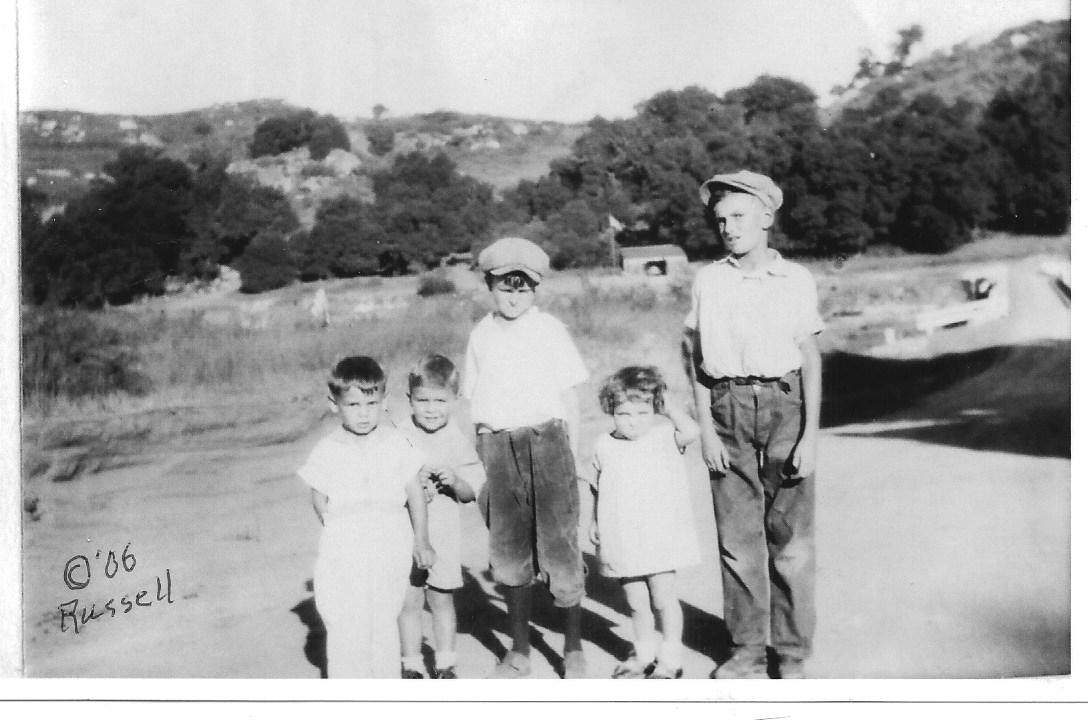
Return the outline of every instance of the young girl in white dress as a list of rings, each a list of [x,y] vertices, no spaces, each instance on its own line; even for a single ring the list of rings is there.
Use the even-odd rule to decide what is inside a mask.
[[[635,652],[613,672],[613,678],[678,678],[682,672],[682,642],[683,618],[677,591],[676,570],[700,562],[689,492],[682,452],[700,436],[697,422],[666,402],[666,386],[658,369],[651,367],[624,367],[608,379],[598,395],[602,409],[613,418],[615,428],[595,441],[594,521],[590,529],[591,540],[597,544],[602,576],[619,578],[631,610]],[[658,647],[654,616],[661,628],[662,641]]]

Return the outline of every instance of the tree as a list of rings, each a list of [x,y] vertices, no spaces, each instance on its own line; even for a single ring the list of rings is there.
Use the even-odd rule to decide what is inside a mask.
[[[285,237],[274,231],[262,229],[247,246],[237,263],[237,269],[241,277],[241,292],[254,293],[267,291],[288,285],[297,277],[297,270],[294,256]]]
[[[393,128],[387,124],[377,123],[369,126],[367,130],[367,139],[369,148],[372,153],[380,157],[386,155],[394,149],[395,145],[395,132]]]
[[[378,103],[373,106],[372,110],[372,114],[375,121],[380,121],[383,115],[388,112],[388,108],[382,104]]]
[[[303,146],[307,146],[313,159],[321,160],[334,148],[350,150],[350,142],[346,132],[339,120],[330,115],[317,116],[312,110],[303,110],[290,115],[273,117],[261,122],[256,128],[250,148],[250,156],[255,158],[266,155],[277,155]]]
[[[230,176],[222,187],[219,202],[214,212],[212,230],[218,249],[218,263],[229,263],[244,252],[246,246],[260,231],[269,231],[285,237],[298,228],[298,220],[284,194],[276,188],[261,185],[255,181],[242,177]]]
[[[345,195],[323,201],[317,212],[313,228],[298,245],[300,278],[310,280],[334,277],[352,277],[378,274],[388,269],[393,260],[385,232],[376,218],[373,206],[365,204],[357,198]]]
[[[999,155],[995,175],[995,226],[1017,232],[1054,234],[1067,231],[1070,216],[1071,148],[1071,86],[1068,62],[1050,60],[1042,64],[1039,72],[1025,80],[1018,88],[1000,91],[987,107],[980,129]]]

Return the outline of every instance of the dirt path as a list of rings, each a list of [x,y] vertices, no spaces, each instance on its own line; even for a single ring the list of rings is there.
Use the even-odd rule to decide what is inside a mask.
[[[1014,314],[1004,326],[959,330],[939,341],[980,347],[983,342],[1024,343],[1016,353],[1002,355],[985,368],[916,399],[880,421],[853,422],[825,431],[822,443],[818,511],[818,631],[809,670],[813,677],[996,677],[1069,672],[1069,459],[1021,436],[1016,393],[987,393],[987,388],[1031,385],[1033,397],[1068,399],[1068,380],[1035,363],[1037,357],[1054,357],[1068,374],[1068,310],[1027,260],[1014,266]],[[43,483],[36,489],[45,512],[39,522],[26,522],[24,538],[26,673],[33,676],[146,677],[318,677],[311,594],[308,590],[319,530],[304,487],[292,474],[321,429],[296,442],[235,450],[175,452],[66,483]],[[705,677],[720,658],[720,590],[708,486],[695,452],[689,466],[703,564],[679,573],[685,612],[688,677]],[[460,671],[463,677],[485,677],[506,640],[504,607],[486,574],[486,533],[474,506],[464,507],[466,586],[458,598]],[[619,588],[591,573],[584,625],[591,673],[606,678],[630,637]],[[77,598],[80,607],[134,597],[142,589],[151,605],[109,617],[60,633],[58,605]],[[554,677],[560,640],[554,616],[542,611],[536,625],[533,677]],[[77,554],[89,558],[91,583],[77,591],[65,586],[64,563]],[[111,549],[119,556],[127,544],[136,566],[106,578],[105,567]],[[584,425],[585,442],[603,426],[594,416]],[[170,598],[155,599],[165,580],[170,569]],[[78,585],[83,577],[78,567],[69,579]]]

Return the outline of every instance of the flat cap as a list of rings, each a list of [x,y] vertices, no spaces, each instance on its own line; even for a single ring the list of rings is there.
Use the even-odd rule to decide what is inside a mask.
[[[496,241],[481,251],[478,260],[478,266],[483,272],[495,275],[501,275],[517,271],[523,272],[535,282],[539,283],[544,273],[549,269],[550,261],[546,252],[536,244],[526,239],[517,237],[504,237]]]
[[[769,209],[773,212],[778,210],[782,206],[783,198],[781,189],[767,176],[747,170],[741,170],[736,172],[716,175],[703,183],[700,187],[699,191],[702,204],[706,206],[716,190],[730,189],[750,194],[758,199]]]

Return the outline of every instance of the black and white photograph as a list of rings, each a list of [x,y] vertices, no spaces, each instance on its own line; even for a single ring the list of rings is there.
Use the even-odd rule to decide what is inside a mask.
[[[1075,688],[1071,285],[1073,212],[1071,6],[1064,0],[524,0],[193,0],[18,0],[11,12],[15,59],[4,277],[6,537],[4,675],[24,679],[316,680],[300,692],[364,699],[377,686],[385,697],[557,698],[784,699],[924,699],[903,686],[832,681],[987,681],[964,699],[1031,699],[1037,691],[1084,701]],[[332,684],[341,680],[590,680],[595,683]],[[606,680],[702,680],[621,686]]]

